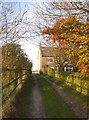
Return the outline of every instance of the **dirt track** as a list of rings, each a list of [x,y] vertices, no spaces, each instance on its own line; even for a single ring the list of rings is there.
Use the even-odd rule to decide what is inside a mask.
[[[29,83],[25,85],[23,91],[24,89],[24,93],[23,95],[25,94],[28,98],[27,100],[29,101],[25,103],[27,104],[25,104],[28,108],[26,108],[27,110],[26,109],[27,114],[26,114],[27,116],[25,117],[30,118],[47,118],[47,117],[45,113],[44,107],[45,107],[42,100],[42,96],[41,96],[38,84],[38,81],[35,75],[32,75],[32,78]],[[41,78],[44,80],[52,87],[56,94],[58,94],[63,100],[66,104],[74,113],[77,119],[78,118],[87,118],[88,114],[87,113],[87,109],[85,109],[76,101],[74,99],[71,95],[66,93],[56,85],[56,84],[52,82],[46,78]],[[21,110],[17,108],[19,108],[20,107],[21,109],[21,104],[22,105],[24,105],[20,103],[22,102],[21,98],[18,98],[21,96],[18,96],[16,101],[17,101],[18,104],[16,105],[15,106],[16,111]],[[15,116],[15,114],[11,113],[12,117],[14,118],[14,117],[18,118],[20,116]],[[28,92],[27,94],[26,89],[28,89],[28,91]],[[30,89],[27,88],[29,88],[29,86],[30,84]],[[19,112],[15,113],[17,114]],[[86,103],[87,105],[87,100]]]
[[[61,89],[54,83],[47,79],[48,78],[43,78],[47,81],[45,82],[49,82],[48,83],[55,91],[60,97],[61,95],[61,97],[65,103],[69,106],[72,111],[73,111],[77,118],[87,118],[88,116],[88,112],[86,107],[86,109],[81,106],[83,105],[81,105],[76,101],[74,100],[72,96],[66,93]],[[88,102],[86,99],[86,105],[87,107],[87,102]]]
[[[30,99],[31,97],[30,102],[30,103],[29,107],[30,105],[29,112],[30,112],[28,117],[33,118],[46,118],[46,117],[43,104],[42,102],[42,98],[40,93],[38,85],[38,80],[37,82],[36,76],[33,75],[33,80],[31,82],[31,88]],[[87,109],[83,108],[82,105],[81,105],[76,101],[74,100],[72,96],[64,92],[62,89],[58,88],[58,87],[57,85],[46,78],[43,78],[54,90],[60,97],[61,95],[61,97],[65,103],[66,103],[69,108],[70,106],[70,108],[74,113],[77,119],[78,118],[87,118],[88,114],[87,116]],[[86,103],[87,105],[87,100]]]
[[[37,77],[33,76],[33,80],[31,80],[31,88],[30,99],[29,112],[28,118],[45,118],[46,117],[45,114],[43,105],[42,100],[42,98],[38,87],[38,83],[36,78]]]

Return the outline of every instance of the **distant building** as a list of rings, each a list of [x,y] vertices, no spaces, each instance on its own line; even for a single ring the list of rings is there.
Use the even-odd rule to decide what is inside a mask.
[[[43,47],[41,44],[41,42],[39,46],[38,57],[38,71],[44,73],[45,71],[45,67],[48,66],[53,69],[55,69],[55,67],[59,64],[57,63],[62,63],[63,62],[65,57],[65,53],[61,50],[60,51],[59,47],[51,47],[53,46],[49,47]]]

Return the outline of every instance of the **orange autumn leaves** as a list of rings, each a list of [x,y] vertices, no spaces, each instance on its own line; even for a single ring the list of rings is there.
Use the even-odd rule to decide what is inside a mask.
[[[84,74],[89,75],[89,59],[88,59],[85,57],[79,59],[77,64],[80,69],[81,69]]]
[[[55,24],[50,28],[51,27],[45,28],[42,32],[43,37],[44,35],[48,34],[48,40],[58,41],[61,48],[62,49],[64,49],[70,59],[71,58],[73,57],[73,59],[77,57],[78,58],[77,61],[76,66],[80,69],[82,73],[88,75],[89,73],[89,45],[89,24],[81,22],[74,17],[72,16],[67,17],[69,18],[64,18],[60,20],[57,20]]]

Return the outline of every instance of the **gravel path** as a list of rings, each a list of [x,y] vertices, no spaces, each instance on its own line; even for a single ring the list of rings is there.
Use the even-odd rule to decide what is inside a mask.
[[[79,103],[72,98],[72,96],[66,93],[61,89],[54,83],[49,80],[48,79],[44,77],[44,78],[48,83],[55,91],[56,93],[60,95],[65,103],[69,106],[72,111],[74,111],[76,117],[79,118],[87,118],[88,114],[87,113],[87,109],[83,108],[80,104],[79,106]],[[86,103],[87,105],[87,102]]]
[[[36,78],[33,74],[33,80],[31,80],[31,87],[30,100],[29,110],[29,114],[28,118],[45,118],[45,114],[43,105],[42,100],[42,98],[38,87],[38,83]]]

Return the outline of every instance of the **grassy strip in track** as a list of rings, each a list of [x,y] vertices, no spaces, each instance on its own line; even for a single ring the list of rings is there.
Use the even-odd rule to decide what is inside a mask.
[[[74,114],[62,100],[61,97],[58,96],[54,91],[47,83],[43,78],[38,75],[37,77],[38,77],[39,86],[43,100],[43,102],[44,104],[47,117],[48,118],[75,118],[75,115]]]

